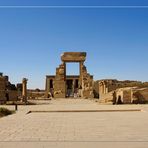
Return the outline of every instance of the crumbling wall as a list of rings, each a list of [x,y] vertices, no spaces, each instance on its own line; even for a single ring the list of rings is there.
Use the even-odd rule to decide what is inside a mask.
[[[99,103],[104,104],[114,104],[114,99],[113,92],[110,92],[106,94],[102,94],[100,98],[99,99]],[[116,101],[116,100],[115,99],[115,101]]]
[[[126,87],[128,88],[122,88],[118,89],[114,92],[116,92],[116,100],[115,104],[130,104],[132,99],[132,89],[134,88],[130,87]]]
[[[90,98],[94,98],[93,89],[93,76],[92,76],[88,73],[87,72],[86,66],[83,65],[82,72],[82,78],[83,78],[82,82],[83,96],[83,97]]]
[[[132,99],[132,89],[126,89],[128,90],[123,90],[123,104],[130,104]]]
[[[86,67],[84,66],[84,62],[86,58],[86,52],[65,52],[61,55],[61,59],[63,63],[57,68],[56,69],[56,74],[54,78],[53,85],[54,97],[57,98],[65,98],[68,90],[66,87],[67,86],[66,81],[66,63],[69,62],[79,62],[80,68],[79,66],[80,70],[79,80],[78,89],[79,89],[78,92],[79,92],[78,96],[84,97],[86,98],[90,98],[94,97],[93,92],[93,76],[90,75],[87,71]],[[50,91],[49,88],[49,81],[47,77],[46,78],[46,97]]]
[[[62,64],[57,68],[56,69],[56,74],[54,84],[54,97],[57,98],[65,98],[66,91],[65,93],[66,90],[65,87],[66,89],[65,78],[65,64],[64,63]]]
[[[132,88],[126,87],[128,88],[123,88],[117,89],[114,91],[108,92],[110,93],[102,94],[101,97],[99,98],[99,102],[102,103],[117,104],[130,104],[132,99]]]
[[[18,97],[18,92],[15,90],[10,90],[8,91],[9,97],[9,101],[17,101]]]
[[[148,88],[143,88],[141,89],[134,89],[132,93],[133,93],[132,101],[130,102],[135,103],[148,103]]]
[[[0,90],[0,104],[4,104],[6,102],[5,91],[1,90]]]
[[[5,76],[4,78],[1,74],[0,79],[0,102],[2,103],[6,101],[5,91],[6,89],[6,81]]]
[[[7,101],[13,101],[17,100],[17,96],[18,96],[17,90],[15,85],[10,83],[9,81],[9,77],[7,76],[3,76],[1,73],[0,78],[0,101],[3,103]]]
[[[99,82],[98,81],[94,81],[93,88],[94,99],[95,98],[99,98]]]

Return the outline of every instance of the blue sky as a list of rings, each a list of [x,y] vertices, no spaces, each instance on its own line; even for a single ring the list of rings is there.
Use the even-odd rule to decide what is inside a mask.
[[[23,1],[17,0],[0,0],[0,54],[1,54],[0,71],[7,75],[9,75],[11,82],[16,83],[20,82],[23,77],[29,78],[28,85],[29,88],[44,88],[45,84],[45,76],[49,74],[55,74],[56,67],[61,63],[60,58],[60,54],[65,51],[87,51],[87,56],[86,65],[89,73],[94,74],[94,79],[113,78],[124,80],[128,79],[135,80],[148,81],[148,71],[147,67],[148,63],[147,59],[148,55],[148,8],[79,8],[29,8],[1,7],[2,6],[37,6],[41,5],[48,6],[71,6],[75,5],[80,6],[101,6],[114,6],[148,6],[147,0],[121,1],[102,0],[98,1],[94,0],[90,1],[85,0],[66,1],[56,0],[52,1],[46,0],[27,0]],[[73,65],[71,64],[67,66],[69,74],[74,74],[78,73],[78,64]]]

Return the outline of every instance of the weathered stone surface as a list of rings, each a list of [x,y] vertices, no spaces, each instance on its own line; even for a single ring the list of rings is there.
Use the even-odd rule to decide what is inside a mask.
[[[9,90],[9,101],[17,101],[18,92],[15,90]]]
[[[12,101],[17,100],[17,96],[18,96],[17,92],[16,87],[15,85],[10,83],[9,81],[9,77],[7,76],[3,76],[3,74],[0,74],[0,100],[1,104],[6,103],[6,101]]]
[[[64,62],[82,62],[83,60],[83,63],[86,59],[86,52],[64,52],[61,56],[61,60]]]
[[[4,76],[3,75],[2,73],[0,76],[0,104],[2,104],[6,102],[6,84],[7,82]]]
[[[147,102],[148,98],[148,94],[146,90],[147,86],[148,88],[148,83],[146,82],[143,83],[139,81],[133,81],[127,80],[123,81],[119,81],[115,79],[102,79],[104,80],[95,81],[94,89],[96,94],[100,95],[99,96],[100,101],[98,102],[110,102],[112,99],[112,103],[114,104],[118,104],[119,100],[123,103],[126,104],[132,103],[133,102],[137,102],[142,103]],[[115,91],[115,97],[111,96],[114,94]]]
[[[81,99],[63,99],[57,100],[53,99],[49,104],[49,100],[39,105],[35,105],[19,106],[18,111],[14,114],[1,119],[0,130],[0,147],[3,148],[44,148],[96,148],[147,148],[148,134],[148,114],[147,116],[148,109],[148,105],[119,105],[115,106],[109,105],[99,105],[95,102],[91,100]],[[38,111],[53,111],[58,109],[59,110],[121,110],[140,109],[144,111],[128,112],[94,112],[60,113],[36,113],[26,114],[29,110]],[[15,106],[4,106],[11,110],[13,110]],[[37,104],[40,101],[36,101]]]
[[[135,103],[148,103],[148,88],[136,88],[132,90],[132,101],[130,102]]]

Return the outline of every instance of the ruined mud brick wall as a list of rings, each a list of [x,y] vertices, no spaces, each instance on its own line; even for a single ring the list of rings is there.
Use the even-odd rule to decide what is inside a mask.
[[[0,100],[3,101],[1,100],[6,101],[7,100],[6,95],[6,93],[8,93],[9,101],[13,101],[17,100],[17,95],[18,97],[17,91],[15,85],[10,83],[9,81],[9,77],[7,76],[2,76],[1,74],[0,79]]]
[[[0,90],[0,102],[2,101],[6,101],[5,92],[5,91]],[[0,104],[1,104],[2,103],[0,103]]]
[[[0,77],[0,90],[5,90],[6,88],[6,82],[4,77]]]
[[[148,101],[148,88],[144,88],[140,89],[136,88],[132,90],[133,95],[132,98],[132,102],[135,103],[133,102],[138,103],[147,103]]]
[[[17,101],[18,97],[18,92],[15,90],[10,90],[8,91],[9,97],[9,101]]]
[[[4,77],[2,76],[0,76],[0,101],[5,100],[6,100],[5,93],[6,85],[6,81]]]
[[[18,97],[18,93],[17,89],[15,85],[10,83],[9,81],[5,82],[7,83],[6,87],[9,97],[9,101],[16,101]],[[7,78],[7,80],[8,80],[8,79]]]

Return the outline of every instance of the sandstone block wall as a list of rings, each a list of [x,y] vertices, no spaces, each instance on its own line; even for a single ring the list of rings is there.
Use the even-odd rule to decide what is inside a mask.
[[[0,76],[0,101],[5,101],[6,100],[5,93],[6,85],[6,81],[4,77],[2,76]]]
[[[65,98],[66,94],[65,89],[66,88],[65,83],[65,64],[63,64],[59,65],[59,66],[56,70],[56,74],[54,84],[54,97],[57,98]]]
[[[130,89],[126,90],[124,90],[123,93],[123,103],[126,104],[130,104],[132,99],[132,90]]]
[[[18,96],[18,92],[14,90],[10,90],[8,91],[9,97],[9,101],[17,101]]]
[[[0,101],[6,101],[5,92],[6,91],[0,90]]]
[[[148,103],[148,88],[145,88],[141,89],[135,89],[132,91],[133,95],[132,100],[133,103]]]

